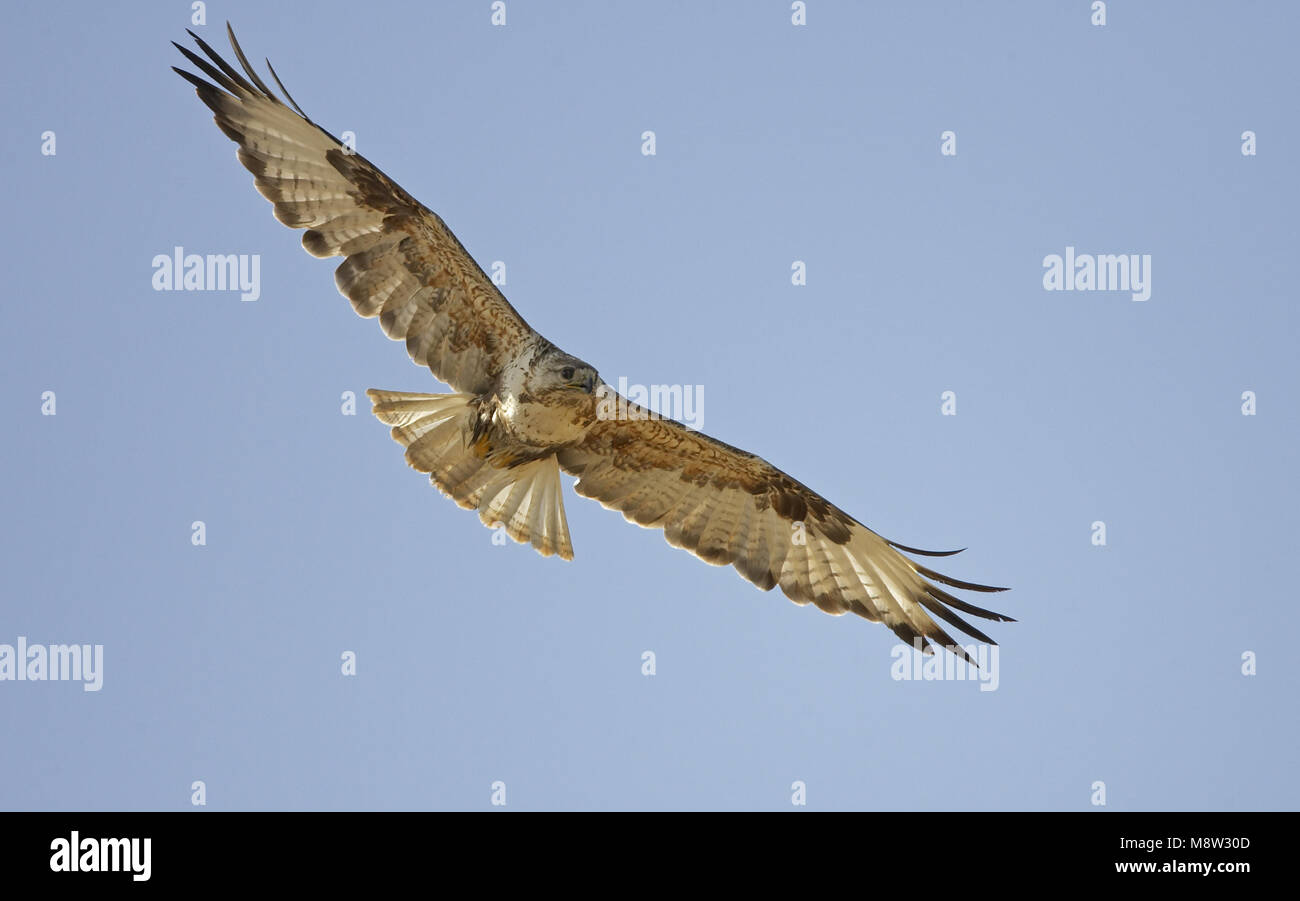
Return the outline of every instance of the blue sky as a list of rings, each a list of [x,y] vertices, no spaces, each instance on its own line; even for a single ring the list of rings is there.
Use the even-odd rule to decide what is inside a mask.
[[[1090,3],[809,4],[806,26],[792,26],[789,3],[508,3],[505,27],[478,1],[417,4],[212,3],[198,32],[222,51],[228,18],[252,60],[269,56],[297,101],[444,218],[480,264],[506,263],[506,294],[532,326],[616,383],[703,385],[705,432],[762,455],[883,535],[916,547],[969,547],[940,569],[959,578],[1012,586],[991,605],[1020,620],[988,629],[1000,643],[996,691],[968,681],[893,679],[895,636],[856,617],[832,618],[704,564],[565,488],[576,559],[570,564],[505,545],[411,470],[364,400],[365,388],[445,391],[335,291],[332,262],[312,259],[277,221],[189,86],[169,71],[190,20],[186,4],[19,6],[9,10],[0,65],[4,130],[9,296],[3,333],[0,644],[101,644],[103,685],[0,680],[0,809],[189,809],[199,780],[209,809],[491,809],[493,783],[506,784],[506,809],[1102,809],[1150,809],[1296,809],[1296,669],[1286,662],[1300,619],[1288,580],[1296,542],[1295,197],[1294,4],[1110,3],[1105,26],[1090,25]],[[261,292],[154,291],[152,260],[180,246],[190,253],[259,255]],[[1043,289],[1044,257],[1081,253],[1150,255],[1151,295]],[[354,417],[340,413],[346,391],[361,397]],[[791,285],[792,262],[806,264],[807,285]],[[341,674],[342,653],[356,653],[357,675]]]

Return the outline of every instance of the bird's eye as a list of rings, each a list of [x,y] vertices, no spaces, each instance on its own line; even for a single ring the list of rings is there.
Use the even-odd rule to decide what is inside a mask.
[[[566,367],[561,370],[562,379],[563,378],[567,380],[574,378],[575,371],[573,367]]]

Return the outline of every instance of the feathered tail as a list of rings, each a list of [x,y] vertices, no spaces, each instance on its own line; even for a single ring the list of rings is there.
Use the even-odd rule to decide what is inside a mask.
[[[553,453],[541,458],[521,459],[495,449],[486,439],[474,440],[473,427],[476,411],[473,394],[421,394],[371,390],[367,391],[377,418],[392,426],[392,437],[406,448],[406,461],[416,470],[430,474],[431,482],[464,508],[478,510],[481,521],[491,529],[500,524],[516,542],[529,543],[544,556],[555,554],[566,560],[572,559],[573,551],[563,506],[559,466]]]

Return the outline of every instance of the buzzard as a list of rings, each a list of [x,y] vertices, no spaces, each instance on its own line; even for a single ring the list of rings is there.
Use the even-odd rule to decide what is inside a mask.
[[[973,659],[935,622],[936,617],[981,642],[996,643],[955,611],[999,622],[1010,618],[961,600],[935,583],[981,593],[1005,590],[946,577],[901,554],[941,556],[957,553],[918,550],[883,538],[766,460],[654,414],[613,393],[620,416],[602,416],[602,399],[612,394],[592,366],[558,348],[527,324],[440,219],[372,164],[307,118],[266,61],[284,101],[254,72],[228,24],[227,33],[241,73],[191,31],[202,56],[176,43],[177,49],[208,78],[174,67],[209,108],[281,223],[304,232],[301,244],[315,257],[344,257],[335,274],[336,286],[362,317],[376,318],[388,338],[404,341],[410,357],[457,393],[430,394],[369,390],[374,413],[404,448],[407,462],[458,503],[543,555],[572,559],[573,551],[562,500],[560,472],[578,477],[574,489],[644,527],[662,529],[668,542],[714,565],[728,564],[764,591],[778,585],[792,601],[836,615],[851,613],[888,626],[902,640],[932,654],[931,640],[973,663]]]

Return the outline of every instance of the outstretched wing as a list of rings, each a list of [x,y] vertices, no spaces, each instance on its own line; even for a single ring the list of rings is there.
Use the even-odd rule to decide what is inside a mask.
[[[887,625],[907,644],[919,643],[929,654],[933,640],[969,661],[971,657],[932,619],[931,614],[981,642],[996,643],[953,610],[996,621],[1012,621],[1009,617],[968,604],[933,583],[992,593],[1005,589],[963,582],[943,576],[903,556],[899,551],[936,556],[949,555],[908,548],[886,540],[763,459],[654,415],[610,392],[628,411],[628,416],[597,421],[582,444],[561,450],[557,456],[563,470],[580,478],[574,487],[578,494],[595,499],[642,526],[663,529],[668,542],[716,565],[732,564],[741,575],[765,591],[777,585],[796,604],[812,603],[834,616],[850,612]]]
[[[244,73],[238,72],[199,37],[189,32],[209,60],[177,44],[177,48],[212,81],[172,67],[196,87],[199,98],[215,113],[215,123],[238,145],[237,158],[255,177],[256,189],[273,204],[276,218],[289,227],[307,229],[301,242],[315,257],[345,256],[334,277],[338,288],[362,317],[379,317],[382,330],[393,340],[404,340],[411,358],[458,391],[477,394],[488,390],[507,361],[535,335],[442,221],[362,156],[351,151],[305,116],[271,68],[270,72],[292,109],[273,93],[249,65],[228,24],[230,42]]]

